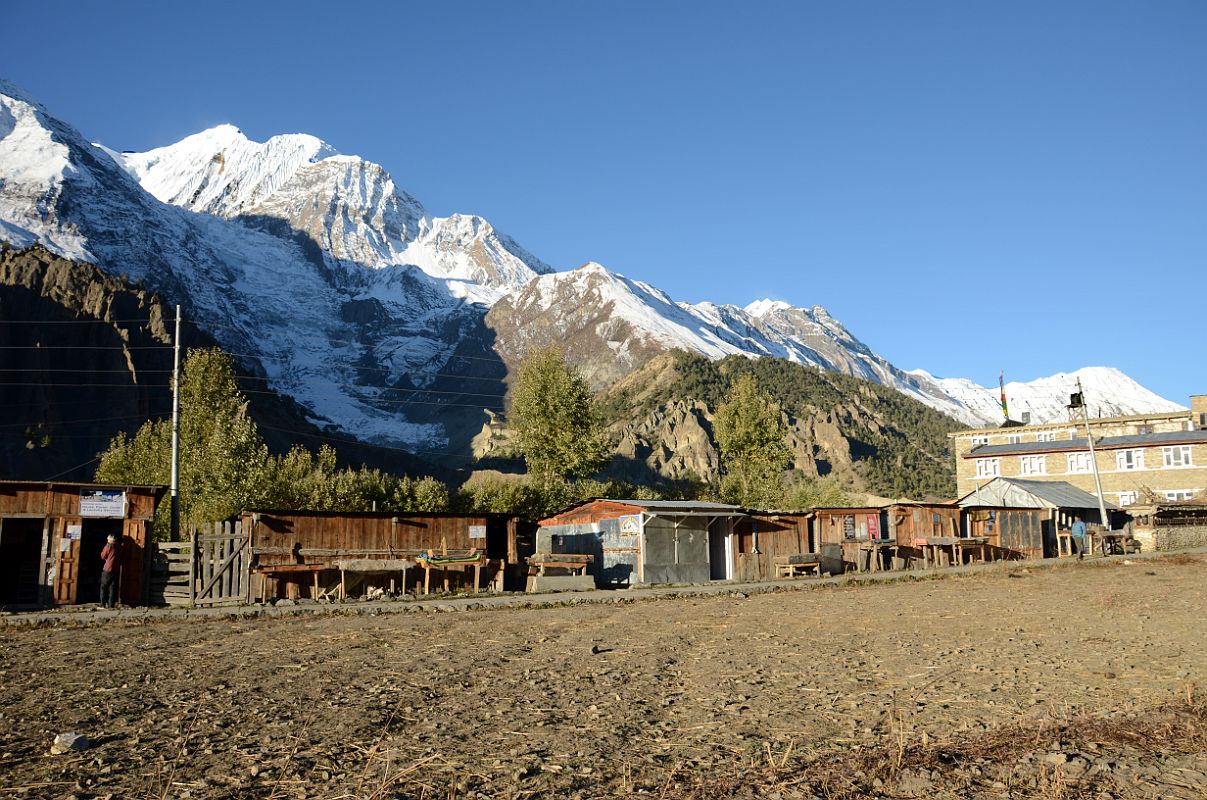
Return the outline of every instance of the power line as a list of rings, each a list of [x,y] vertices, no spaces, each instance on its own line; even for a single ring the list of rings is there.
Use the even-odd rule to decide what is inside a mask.
[[[467,460],[476,460],[475,456],[439,451],[425,451],[377,444],[354,439],[304,432],[292,429],[280,428],[259,423],[257,427],[284,433],[292,434],[297,436],[328,441],[352,444],[372,449],[385,450],[400,452],[410,455],[436,455]]]
[[[56,479],[73,472],[99,460],[102,455],[98,455],[76,466],[45,479],[48,481]]]
[[[487,397],[500,399],[504,398],[506,394],[483,393],[460,391],[445,391],[421,388],[393,387],[386,386],[380,387],[349,383],[340,383],[322,380],[306,379],[306,384],[331,386],[342,388],[377,389],[384,391],[411,392],[440,395],[471,396]],[[267,382],[271,379],[258,376],[236,374],[234,377]]]
[[[84,369],[77,368],[73,369],[50,369],[34,367],[32,368],[0,368],[0,373],[7,372],[69,373],[76,374],[82,373],[93,374],[172,374],[172,370],[106,370]]]
[[[171,350],[173,345],[150,345],[138,346],[118,345],[98,346],[76,345],[0,345],[0,350],[115,350],[119,351],[138,350]]]
[[[57,383],[35,382],[0,382],[0,386],[25,387],[66,388],[100,388],[137,389],[166,389],[171,387],[151,384],[111,383]]]
[[[0,424],[0,428],[28,427],[38,425],[53,425],[57,426],[90,423],[116,421],[125,421],[139,419],[151,420],[147,416],[142,414],[119,417],[112,417],[85,419],[81,419],[62,421],[46,421],[22,423],[8,423]]]
[[[60,320],[0,320],[0,324],[21,325],[40,325],[73,324],[99,324],[110,325],[133,324],[150,324],[150,319],[126,319],[108,320],[96,318],[92,319]],[[165,319],[165,324],[171,321]]]

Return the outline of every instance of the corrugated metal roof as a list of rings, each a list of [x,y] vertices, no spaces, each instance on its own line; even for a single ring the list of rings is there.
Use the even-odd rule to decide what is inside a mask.
[[[721,512],[742,513],[743,509],[739,506],[712,502],[677,500],[644,500],[612,499],[600,498],[600,502],[611,502],[625,504],[642,508],[642,510],[667,512],[680,511],[714,511]]]
[[[1100,440],[1096,440],[1096,446],[1106,448],[1111,447],[1115,448],[1133,446],[1146,446],[1179,443],[1193,444],[1198,443],[1207,443],[1207,430],[1173,432],[1145,434],[1117,437],[1105,437]]]
[[[966,458],[974,458],[1013,454],[1034,454],[1039,453],[1086,450],[1088,447],[1085,438],[1062,440],[1043,442],[1028,442],[994,445],[983,445],[974,449],[964,456]]]
[[[1095,440],[1095,449],[1117,449],[1176,444],[1198,444],[1207,443],[1207,430],[1200,430],[1108,437]],[[1088,450],[1086,439],[1082,438],[1044,442],[1026,442],[1010,444],[982,445],[965,454],[964,458],[976,458],[1018,454],[1019,455]]]
[[[985,506],[1032,508],[1097,509],[1099,502],[1096,496],[1064,481],[1041,481],[998,477],[961,498],[958,504],[962,507]],[[1105,501],[1106,510],[1118,510],[1117,506]]]

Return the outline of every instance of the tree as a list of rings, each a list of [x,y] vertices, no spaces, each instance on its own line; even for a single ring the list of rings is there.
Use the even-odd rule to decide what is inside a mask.
[[[749,508],[773,508],[781,504],[784,498],[783,472],[791,460],[791,452],[785,443],[786,429],[779,410],[759,389],[753,376],[747,373],[740,376],[714,415],[714,434],[720,453],[724,475],[721,490],[722,498]]]
[[[583,477],[597,471],[605,463],[610,451],[604,432],[602,417],[586,383],[577,372],[568,367],[560,351],[554,345],[532,353],[519,367],[508,419],[529,470],[546,488],[567,477]]]
[[[269,452],[247,412],[248,402],[236,386],[232,357],[216,349],[190,349],[183,368],[180,402],[180,498],[181,518],[186,527],[225,519],[251,505],[263,485]],[[108,483],[169,484],[171,471],[171,421],[146,422],[131,440],[121,433],[101,456],[95,480]],[[162,537],[170,524],[170,506],[165,501],[156,516],[156,534]]]

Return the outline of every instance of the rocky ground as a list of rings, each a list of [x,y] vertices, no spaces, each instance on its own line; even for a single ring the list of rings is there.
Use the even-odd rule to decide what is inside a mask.
[[[505,798],[646,796],[700,798],[1207,798],[1207,558],[1177,555],[1153,561],[1070,564],[1043,570],[1011,565],[989,573],[882,585],[641,602],[531,609],[405,614],[0,629],[0,796],[34,798]],[[86,734],[90,749],[50,755],[56,733]]]

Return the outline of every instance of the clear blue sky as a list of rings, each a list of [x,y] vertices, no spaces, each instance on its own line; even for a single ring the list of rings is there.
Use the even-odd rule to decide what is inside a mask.
[[[0,71],[96,141],[118,149],[145,150],[226,121],[258,140],[284,132],[312,132],[342,151],[378,161],[434,214],[478,213],[559,269],[593,260],[664,288],[679,300],[745,303],[764,296],[826,307],[863,341],[898,365],[994,384],[999,368],[1020,381],[1092,364],[1115,365],[1173,401],[1207,390],[1204,350],[1207,284],[1207,3],[1198,0],[1049,2],[692,2],[202,3],[3,1]]]

